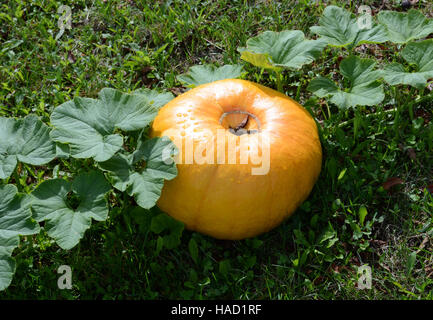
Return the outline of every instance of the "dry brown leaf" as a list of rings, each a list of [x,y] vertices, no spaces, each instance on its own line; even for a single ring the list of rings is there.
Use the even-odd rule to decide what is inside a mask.
[[[389,190],[394,186],[402,184],[404,184],[404,181],[401,179],[397,177],[392,177],[387,180],[387,181],[383,183],[383,188],[388,191]]]

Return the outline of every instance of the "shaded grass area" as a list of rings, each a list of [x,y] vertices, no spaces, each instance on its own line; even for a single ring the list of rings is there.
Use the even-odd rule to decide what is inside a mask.
[[[346,53],[327,48],[321,59],[297,72],[284,74],[284,91],[310,108],[320,124],[324,159],[321,176],[310,197],[293,216],[273,231],[255,238],[242,241],[220,241],[185,230],[177,247],[158,249],[158,238],[165,235],[150,231],[150,219],[158,211],[147,212],[136,208],[132,199],[110,194],[112,208],[108,221],[94,224],[77,247],[64,252],[44,233],[24,241],[14,253],[18,262],[17,271],[11,286],[0,297],[4,299],[158,299],[162,298],[183,299],[433,299],[433,169],[433,99],[427,99],[415,105],[413,121],[405,107],[416,93],[403,86],[388,95],[380,106],[343,111],[311,96],[305,89],[312,77],[331,73]],[[240,62],[237,46],[243,46],[248,38],[266,30],[300,29],[310,36],[308,29],[317,22],[324,8],[323,1],[220,1],[64,1],[72,10],[72,27],[56,42],[59,3],[54,1],[16,1],[2,4],[0,12],[0,116],[23,116],[33,112],[47,122],[53,108],[75,96],[95,97],[102,87],[112,87],[126,91],[144,87],[167,89],[179,94],[183,89],[175,78],[194,64],[206,63],[225,64]],[[52,177],[54,164],[62,171],[74,173],[82,169],[72,161],[70,165],[58,160],[50,166],[34,170],[22,165],[19,181],[13,181],[24,192],[29,192],[46,177]],[[360,55],[373,54],[381,64],[400,59],[395,53],[397,48],[389,45],[360,47]],[[73,270],[73,290],[58,290],[56,269],[61,265],[70,265]],[[372,290],[358,290],[357,268],[365,263],[372,268]],[[245,64],[247,78],[275,88],[273,76]],[[375,9],[400,9],[398,5],[383,6],[383,1],[363,1]],[[433,12],[431,2],[419,1],[417,6],[428,16]],[[360,2],[354,1],[345,7],[355,12]],[[326,3],[344,5],[345,1],[327,1]],[[381,112],[397,106],[398,112]]]

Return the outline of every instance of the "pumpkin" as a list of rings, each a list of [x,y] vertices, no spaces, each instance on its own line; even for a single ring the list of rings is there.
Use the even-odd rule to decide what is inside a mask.
[[[178,176],[164,185],[161,196],[157,203],[158,207],[174,218],[184,223],[186,228],[221,239],[241,239],[255,236],[268,231],[275,227],[294,212],[299,205],[308,197],[320,173],[322,158],[322,150],[315,121],[302,106],[287,96],[267,87],[248,81],[236,79],[226,79],[202,85],[180,95],[161,108],[151,127],[150,136],[155,137],[168,136],[177,147],[179,153],[177,159]],[[241,151],[252,157],[242,160]],[[262,156],[263,163],[258,163],[258,156]],[[257,157],[252,161],[253,154]]]

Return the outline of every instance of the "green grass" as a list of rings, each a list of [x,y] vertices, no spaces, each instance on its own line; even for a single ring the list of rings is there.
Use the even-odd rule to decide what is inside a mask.
[[[402,86],[387,96],[381,106],[359,108],[357,112],[341,110],[311,96],[306,87],[314,75],[331,73],[343,52],[327,48],[321,59],[297,72],[283,74],[284,91],[310,107],[320,124],[324,159],[321,176],[309,198],[293,216],[276,229],[257,238],[240,241],[221,241],[184,230],[179,247],[157,249],[159,235],[149,230],[149,220],[143,219],[130,198],[118,199],[106,222],[95,223],[78,246],[69,251],[63,251],[44,233],[23,241],[14,254],[18,262],[16,274],[10,287],[0,294],[0,299],[217,299],[433,299],[433,192],[427,188],[433,184],[433,99],[429,89],[424,90],[431,97],[414,105],[412,116],[407,105],[416,98],[417,92]],[[266,30],[300,29],[310,36],[308,29],[317,22],[324,8],[322,1],[316,5],[314,1],[174,1],[169,5],[164,1],[70,1],[41,1],[12,1],[0,7],[0,116],[23,116],[33,112],[47,122],[54,107],[76,96],[95,97],[102,87],[112,87],[126,91],[143,87],[167,89],[179,94],[182,89],[175,77],[195,64],[206,63],[224,64],[240,63],[237,47],[243,46],[248,38]],[[52,177],[55,164],[63,171],[77,172],[80,168],[72,162],[70,167],[58,161],[36,171],[23,164],[16,184],[21,191],[29,192],[46,177]],[[73,26],[56,42],[59,4],[69,4],[72,9]],[[57,267],[69,264],[73,270],[73,290],[57,289]],[[356,269],[364,263],[372,268],[372,290],[358,290]],[[246,64],[247,78],[275,88],[274,76]],[[373,46],[379,65],[399,59],[393,46]],[[431,16],[433,12],[432,4],[421,0],[416,7]],[[390,188],[385,184],[391,178],[400,178],[401,183]],[[383,1],[362,1],[377,9]],[[362,207],[368,211],[365,221],[361,222]],[[355,0],[348,8],[354,12],[357,4]],[[399,9],[398,5],[389,5],[386,9]],[[328,1],[340,5],[347,1]],[[397,106],[398,112],[388,111]]]

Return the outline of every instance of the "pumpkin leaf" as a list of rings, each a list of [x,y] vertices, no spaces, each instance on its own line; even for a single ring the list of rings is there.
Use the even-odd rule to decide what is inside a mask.
[[[172,156],[177,155],[178,151],[177,149],[170,139],[166,137],[155,138],[139,142],[137,150],[133,154],[133,163],[137,163],[143,159],[146,161],[146,171],[156,178],[161,178],[170,180],[177,176],[177,169],[175,165]]]
[[[288,30],[280,32],[266,31],[255,37],[248,39],[245,47],[238,48],[242,59],[260,68],[270,69],[280,72],[283,68],[299,69],[305,64],[310,63],[320,56],[320,52],[326,47],[327,42],[323,40],[306,40],[303,32],[298,30]]]
[[[40,229],[38,224],[31,220],[31,212],[29,204],[28,197],[19,195],[17,188],[13,185],[0,185],[0,291],[5,289],[10,285],[16,266],[15,261],[11,256],[13,251],[19,244],[19,235],[30,235],[38,233]]]
[[[382,72],[374,69],[376,62],[370,59],[362,59],[356,56],[350,56],[341,61],[340,66],[340,71],[345,78],[349,80],[351,84],[350,88],[342,89],[331,80],[320,76],[311,81],[307,89],[312,92],[320,98],[329,97],[331,102],[342,108],[354,107],[358,105],[374,105],[380,103],[384,98],[383,88],[378,79],[382,76]]]
[[[64,159],[68,159],[70,154],[69,150],[69,146],[65,144],[57,143],[56,144],[56,157],[59,158]]]
[[[135,90],[132,94],[137,94],[142,96],[145,101],[150,105],[158,110],[174,98],[174,95],[170,92],[160,92],[146,88],[140,88],[142,89]]]
[[[407,13],[403,12],[390,11],[386,10],[379,12],[378,17],[379,22],[386,28],[389,40],[395,43],[408,43],[409,41],[424,38],[433,32],[433,19],[428,19],[419,11],[411,8]]]
[[[42,165],[47,163],[54,159],[56,155],[56,147],[49,135],[50,129],[34,115],[30,115],[22,119],[17,119],[0,117],[0,179],[7,179],[14,171],[18,161],[28,164],[35,165]]]
[[[412,86],[419,89],[424,88],[427,84],[428,79],[433,78],[433,39],[429,39],[421,42],[410,42],[402,51],[401,55],[409,64],[415,66],[416,70],[415,72],[408,72],[403,65],[396,63],[392,63],[384,67],[384,80],[391,85],[403,84]]]
[[[189,87],[193,88],[200,85],[216,81],[226,79],[231,79],[240,78],[243,73],[243,66],[235,64],[237,65],[226,65],[219,67],[212,65],[200,65],[192,66],[187,73],[182,74],[176,77],[180,82]]]
[[[384,27],[374,22],[372,17],[372,24],[371,28],[360,28],[357,19],[353,16],[351,12],[339,7],[330,5],[326,7],[322,15],[319,20],[319,25],[311,27],[310,30],[328,42],[330,46],[341,47],[345,47],[350,45],[354,47],[366,43],[381,43],[388,40],[386,31]]]
[[[177,174],[177,169],[172,157],[177,151],[175,145],[166,137],[154,138],[141,143],[136,151],[132,154],[118,154],[107,161],[99,163],[102,170],[106,171],[113,187],[134,197],[138,205],[146,209],[152,208],[156,203],[160,196],[164,181],[173,179]]]
[[[92,219],[99,221],[103,221],[107,219],[108,215],[108,203],[104,195],[110,190],[110,186],[104,177],[103,174],[97,171],[80,174],[71,182],[61,179],[55,179],[44,181],[33,191],[31,195],[33,199],[31,205],[35,218],[38,222],[42,221],[46,221],[45,227],[49,236],[53,238],[60,247],[64,249],[70,249],[77,245],[79,241],[84,235],[85,231],[90,228]]]
[[[51,123],[55,128],[51,133],[52,139],[57,142],[69,145],[70,155],[75,158],[92,158],[101,162],[109,159],[123,146],[123,138],[115,130],[134,131],[146,127],[156,115],[158,110],[169,98],[166,94],[159,95],[151,91],[141,90],[134,94],[126,94],[110,88],[104,88],[99,95],[99,99],[82,98],[78,97],[61,105],[54,110],[51,116]]]

